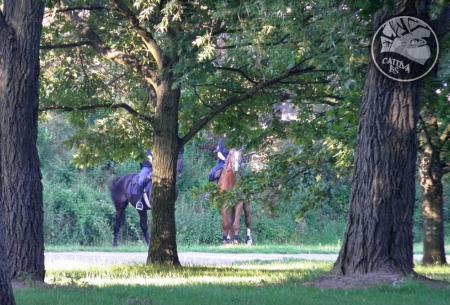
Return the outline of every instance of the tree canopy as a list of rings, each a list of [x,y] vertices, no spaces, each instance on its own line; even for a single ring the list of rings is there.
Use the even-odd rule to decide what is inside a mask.
[[[162,64],[155,54],[159,52],[175,60],[171,71],[174,76],[173,86],[181,90],[179,110],[180,139],[185,143],[205,126],[220,134],[225,134],[234,144],[241,145],[240,141],[252,145],[255,139],[266,139],[275,132],[283,134],[285,126],[280,123],[279,109],[273,105],[289,100],[299,108],[298,113],[303,122],[323,119],[327,105],[340,105],[333,110],[345,113],[345,107],[355,107],[351,94],[345,94],[357,88],[357,79],[353,76],[356,69],[362,69],[361,46],[368,42],[356,37],[360,34],[355,26],[358,20],[346,7],[319,1],[313,4],[278,1],[262,1],[243,3],[236,1],[221,2],[211,1],[194,2],[124,1],[98,1],[95,7],[85,6],[83,1],[66,3],[62,1],[54,10],[48,12],[43,43],[43,65],[49,69],[42,73],[41,109],[58,109],[71,111],[72,122],[79,128],[73,142],[81,149],[76,162],[86,165],[106,159],[121,160],[137,153],[136,145],[151,145],[155,93],[152,87],[151,75]],[[77,32],[70,24],[84,29]],[[90,112],[74,110],[96,110]],[[317,104],[324,106],[317,110]]]

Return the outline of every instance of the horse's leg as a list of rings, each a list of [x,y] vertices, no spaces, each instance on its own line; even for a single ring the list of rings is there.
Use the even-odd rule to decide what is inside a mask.
[[[234,239],[233,242],[234,244],[238,244],[239,242],[239,232],[240,222],[240,218],[243,208],[243,202],[239,202],[235,205],[234,210],[234,216],[232,226]]]
[[[138,210],[138,211],[140,218],[140,226],[147,245],[149,245],[150,241],[148,228],[148,224],[147,222],[148,218],[147,214],[147,210],[145,208],[142,210]]]
[[[127,202],[124,203],[126,204],[115,204],[116,210],[116,214],[114,223],[113,228],[113,236],[114,234],[113,243],[113,247],[117,247],[118,234],[121,226],[125,223],[125,209],[127,206]]]
[[[235,206],[229,211],[228,212],[228,217],[229,233],[229,237],[230,235],[233,239],[234,241],[235,236],[234,232],[233,225],[235,221],[236,213],[236,208]],[[232,243],[232,241],[230,237],[229,243]]]
[[[230,240],[230,217],[231,212],[226,210],[224,207],[221,211],[222,219],[222,228],[223,232],[222,243],[224,245],[228,244]]]
[[[245,217],[246,231],[247,236],[246,237],[246,244],[250,246],[252,245],[251,228],[251,206],[249,201],[243,203],[243,208]]]

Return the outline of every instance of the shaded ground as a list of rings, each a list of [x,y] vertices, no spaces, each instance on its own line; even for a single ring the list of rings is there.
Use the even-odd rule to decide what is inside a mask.
[[[358,275],[336,276],[328,275],[317,278],[304,284],[304,285],[322,289],[342,289],[365,288],[382,285],[389,285],[396,286],[400,284],[404,281],[405,276],[394,273],[367,273],[369,274]],[[433,280],[418,274],[414,274],[412,276],[413,280],[417,280],[423,284],[429,285],[436,288],[450,288],[450,283],[446,282]]]
[[[395,286],[401,284],[404,279],[405,278],[397,274],[372,273],[370,274],[347,276],[334,276],[328,275],[317,278],[302,285],[313,287],[320,289],[362,289],[382,285],[391,285]],[[42,282],[25,281],[17,280],[12,280],[13,290],[19,290],[28,289],[31,287],[35,287],[47,289],[53,289],[54,285],[49,284]],[[431,286],[435,288],[450,288],[450,283],[446,282],[433,280],[420,275],[415,274],[413,279],[419,281],[423,284]]]
[[[27,280],[12,280],[13,291],[14,290],[21,290],[28,289],[32,287],[44,288],[51,289],[55,286],[53,285],[51,285],[44,282],[35,281]]]
[[[287,255],[279,254],[227,254],[186,252],[188,253],[180,253],[180,261],[185,265],[207,265],[230,264],[234,262],[239,262],[257,260],[272,260],[289,258],[294,259],[319,260],[335,260],[338,255],[318,254]],[[404,275],[393,273],[372,273],[361,275],[334,276],[329,274],[312,280],[303,285],[322,289],[339,289],[366,288],[379,285],[391,285],[395,286],[401,284],[404,279]],[[85,252],[61,252],[59,253],[46,253],[46,264],[51,263],[62,263],[65,265],[68,263],[80,262],[90,264],[106,263],[107,264],[130,262],[145,263],[147,253],[119,253]],[[14,280],[13,285],[14,290],[26,289],[30,287],[53,288],[53,285],[48,284],[41,282],[34,282],[27,280],[20,281]],[[433,280],[417,274],[407,276],[424,284],[439,288],[450,288],[450,283]]]

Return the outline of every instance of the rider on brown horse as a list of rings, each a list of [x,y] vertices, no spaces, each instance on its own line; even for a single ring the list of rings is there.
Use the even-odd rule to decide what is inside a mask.
[[[222,242],[224,244],[232,243],[237,245],[239,242],[239,234],[240,218],[242,211],[244,211],[247,237],[246,238],[246,245],[252,245],[251,228],[251,212],[250,201],[240,201],[230,205],[231,209],[228,207],[222,207],[221,213],[222,215],[222,227],[223,231]],[[219,177],[218,183],[221,192],[235,188],[238,179],[237,172],[241,165],[242,155],[240,150],[231,149],[225,163],[224,168]]]
[[[211,182],[218,179],[219,178],[215,179],[214,174],[225,165],[225,161],[229,153],[228,149],[224,147],[224,140],[220,140],[217,147],[215,152],[217,153],[217,163],[215,167],[210,172],[208,177],[208,181]]]

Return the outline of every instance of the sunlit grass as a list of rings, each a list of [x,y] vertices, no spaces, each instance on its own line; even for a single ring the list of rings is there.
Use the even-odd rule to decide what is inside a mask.
[[[450,267],[449,265],[441,266],[437,265],[433,266],[425,266],[418,264],[416,264],[414,270],[418,273],[427,277],[437,280],[445,281],[450,283]]]
[[[256,304],[260,305],[305,304],[323,305],[332,304],[367,304],[371,305],[388,304],[397,304],[420,305],[425,304],[442,305],[447,304],[450,297],[450,288],[435,288],[413,280],[412,277],[407,277],[399,285],[388,285],[359,289],[321,289],[304,286],[304,283],[328,273],[334,262],[312,261],[284,259],[279,261],[243,263],[223,266],[206,266],[190,265],[179,267],[171,267],[156,265],[134,264],[122,264],[116,265],[104,264],[94,265],[73,264],[68,262],[66,266],[50,264],[46,267],[46,279],[47,287],[33,287],[26,289],[18,289],[14,291],[17,305],[71,305],[94,304],[110,305],[137,304],[181,304],[185,305],[216,304]],[[450,267],[431,266],[427,267],[416,265],[416,271],[431,278],[446,280],[450,280]]]
[[[332,266],[332,262],[314,262],[283,260],[280,261],[238,264],[229,266],[195,266],[169,267],[139,264],[102,265],[76,268],[72,267],[62,269],[58,266],[49,266],[46,271],[46,283],[54,285],[93,285],[97,286],[114,285],[153,285],[157,286],[216,283],[225,284],[234,284],[238,283],[245,284],[277,284],[291,282],[302,282],[313,277],[326,273]]]

